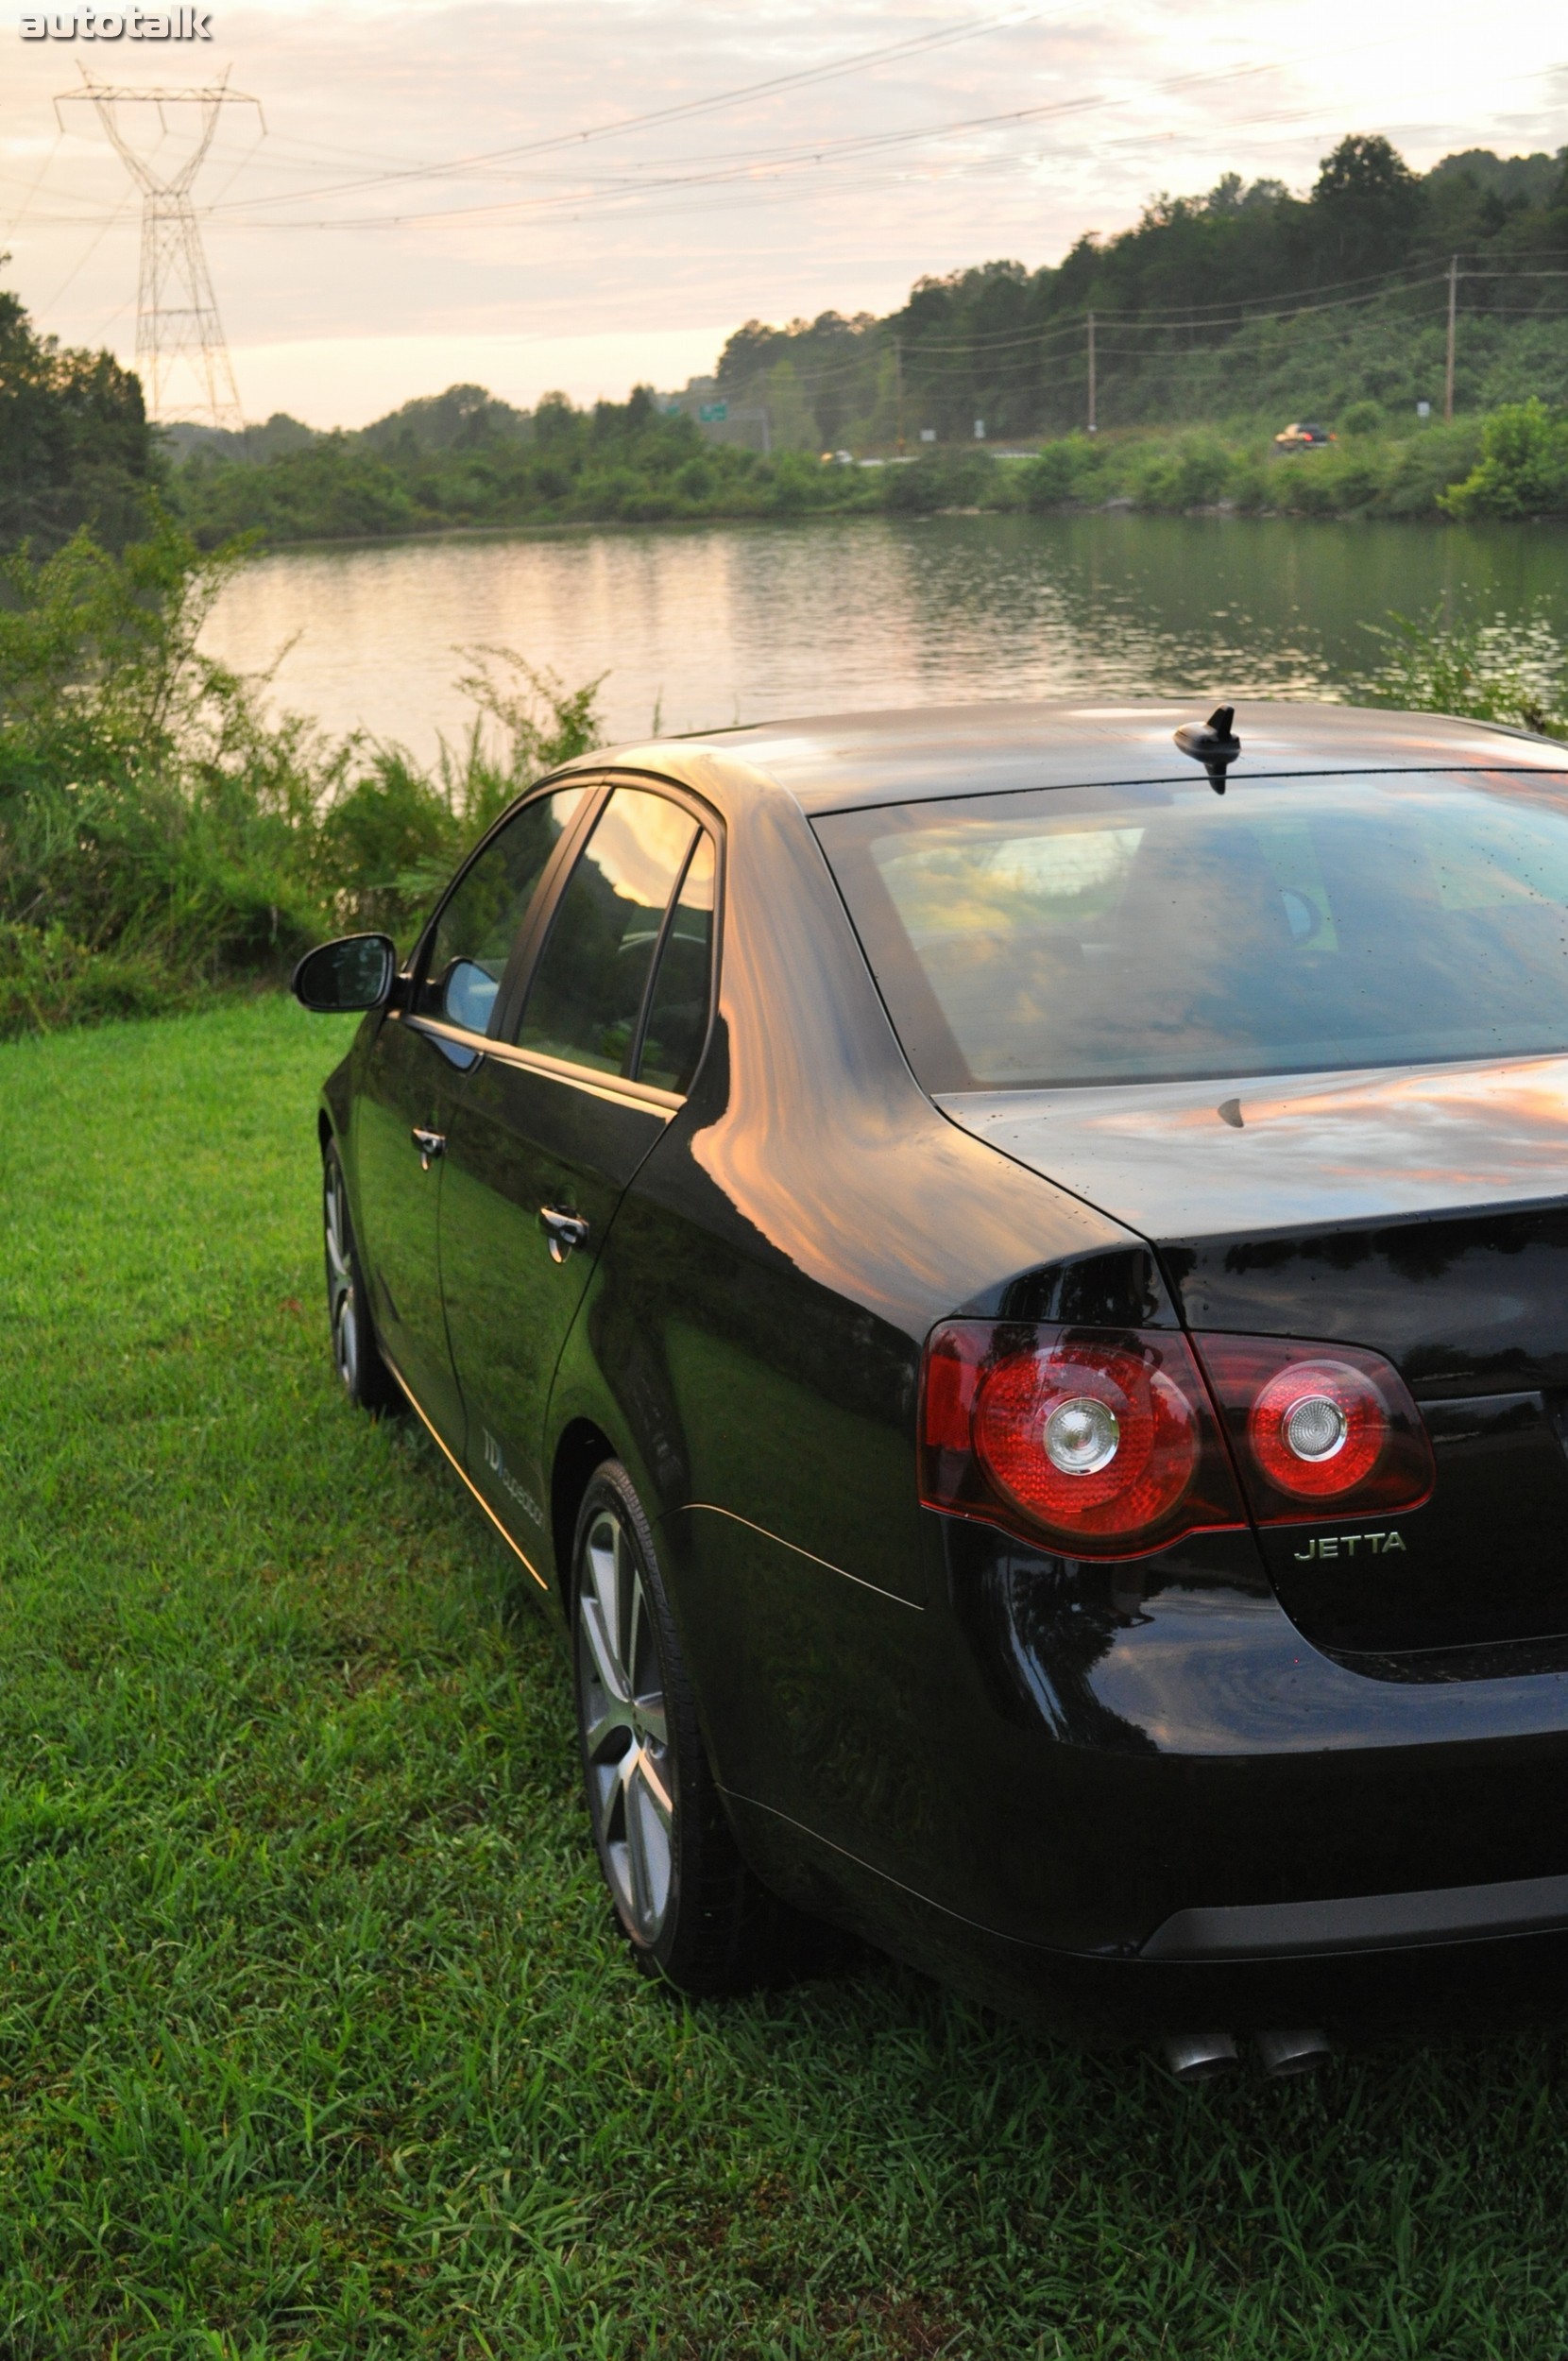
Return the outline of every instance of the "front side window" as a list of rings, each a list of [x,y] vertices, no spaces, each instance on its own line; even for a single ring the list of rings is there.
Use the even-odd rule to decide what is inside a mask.
[[[535,799],[515,815],[464,873],[439,914],[416,1001],[416,1011],[484,1035],[492,1030],[502,980],[545,868],[587,790],[575,785]]]
[[[689,813],[659,795],[642,789],[618,788],[601,813],[565,887],[525,1002],[517,1037],[520,1046],[598,1069],[630,1076],[634,1068],[647,987],[670,906],[700,832]],[[701,913],[693,908],[689,923],[701,924]]]
[[[905,1050],[928,1089],[1035,1087],[1269,1074],[1535,1054],[1568,1050],[1568,773],[1491,771],[1233,778],[1221,798],[1203,782],[1037,791],[835,814],[816,824]]]

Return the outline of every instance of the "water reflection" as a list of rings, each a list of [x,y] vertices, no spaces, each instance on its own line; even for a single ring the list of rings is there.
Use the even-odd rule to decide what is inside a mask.
[[[297,640],[278,673],[278,695],[339,730],[362,725],[430,753],[437,732],[463,727],[454,647],[488,642],[515,646],[573,683],[607,671],[603,702],[613,738],[645,734],[657,707],[666,731],[699,729],[782,714],[1025,695],[1320,695],[1376,660],[1365,624],[1440,604],[1523,617],[1539,599],[1559,630],[1568,630],[1562,535],[1530,528],[1470,529],[1094,514],[1061,518],[955,517],[502,537],[450,537],[408,543],[282,551],[247,568],[226,591],[205,635],[213,655],[253,669]]]

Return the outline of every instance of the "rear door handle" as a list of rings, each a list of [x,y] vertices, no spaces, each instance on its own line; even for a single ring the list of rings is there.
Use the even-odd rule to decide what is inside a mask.
[[[412,1129],[412,1141],[419,1155],[422,1170],[428,1172],[434,1160],[443,1155],[447,1145],[445,1136],[430,1129],[415,1125]]]
[[[573,1249],[586,1243],[590,1226],[587,1220],[571,1211],[544,1206],[539,1209],[539,1223],[547,1239],[552,1259],[558,1264],[564,1263]]]

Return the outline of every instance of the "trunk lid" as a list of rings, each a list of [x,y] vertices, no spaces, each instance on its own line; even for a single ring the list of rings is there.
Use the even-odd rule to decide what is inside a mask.
[[[1293,1077],[941,1096],[942,1111],[979,1138],[1143,1234],[1157,1249],[1189,1327],[1342,1342],[1383,1353],[1398,1367],[1420,1405],[1434,1444],[1438,1483],[1426,1507],[1390,1520],[1319,1519],[1261,1531],[1261,1546],[1281,1602],[1313,1642],[1335,1651],[1392,1656],[1568,1634],[1568,1057]]]

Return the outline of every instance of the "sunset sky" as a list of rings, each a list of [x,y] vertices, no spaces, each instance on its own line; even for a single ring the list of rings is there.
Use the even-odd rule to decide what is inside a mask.
[[[481,0],[477,5],[221,5],[210,44],[24,43],[16,11],[0,29],[0,247],[13,257],[4,275],[47,331],[133,355],[139,203],[87,105],[54,106],[86,64],[119,86],[230,80],[262,108],[228,108],[196,188],[208,255],[247,416],[286,408],[315,425],[361,423],[409,397],[466,378],[525,405],[549,387],[621,397],[640,377],[670,386],[710,366],[726,334],[744,317],[889,308],[916,276],[1006,255],[1033,265],[1057,260],[1080,232],[1126,227],[1153,190],[1202,191],[1226,168],[1308,187],[1321,156],[1345,130],[1385,131],[1419,169],[1455,148],[1556,149],[1568,140],[1568,38],[1561,10],[1534,0],[1477,16],[1473,6],[1372,0],[1354,11],[1270,0],[1009,8],[808,0],[763,9],[672,0]],[[172,110],[159,160],[178,157],[190,114]],[[123,118],[139,143],[158,137],[150,109]]]

